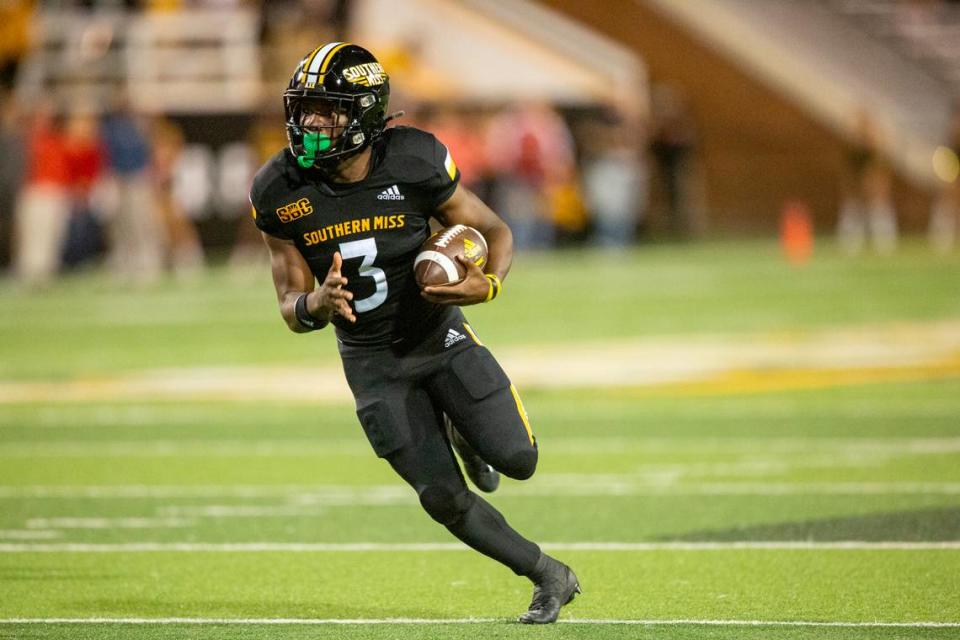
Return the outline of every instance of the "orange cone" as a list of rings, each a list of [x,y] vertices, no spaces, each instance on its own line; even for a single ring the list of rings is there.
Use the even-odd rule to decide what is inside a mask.
[[[799,265],[805,264],[812,255],[814,239],[812,217],[806,204],[800,201],[792,201],[785,204],[781,214],[780,235],[781,246],[788,261],[792,264]]]

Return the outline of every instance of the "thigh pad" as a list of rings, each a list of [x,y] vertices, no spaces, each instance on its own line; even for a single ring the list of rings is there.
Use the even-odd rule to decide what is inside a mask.
[[[385,457],[402,447],[407,441],[409,437],[408,428],[405,422],[401,417],[396,415],[388,402],[384,400],[378,400],[357,409],[357,415],[364,431],[373,449],[378,457]]]
[[[452,371],[472,399],[478,401],[488,397],[497,391],[510,386],[509,378],[489,351],[483,345],[465,350],[453,357],[450,364]]]

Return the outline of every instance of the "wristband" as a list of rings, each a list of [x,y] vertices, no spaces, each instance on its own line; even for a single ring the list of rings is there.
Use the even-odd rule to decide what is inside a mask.
[[[483,302],[488,302],[493,300],[499,295],[502,288],[502,282],[496,274],[489,273],[484,275],[488,281],[490,287],[486,298]]]
[[[295,306],[295,316],[298,323],[303,327],[311,331],[322,329],[328,324],[329,320],[325,320],[317,319],[309,313],[306,307],[306,301],[308,294],[305,293],[298,297]]]

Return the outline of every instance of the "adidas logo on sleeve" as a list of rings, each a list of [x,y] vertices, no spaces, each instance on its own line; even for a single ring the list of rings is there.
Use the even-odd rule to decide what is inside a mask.
[[[377,199],[384,200],[404,200],[405,198],[399,191],[398,185],[394,185],[389,188],[381,192],[377,197]]]
[[[445,337],[444,348],[448,348],[452,346],[457,343],[466,339],[465,335],[451,328],[448,331]]]

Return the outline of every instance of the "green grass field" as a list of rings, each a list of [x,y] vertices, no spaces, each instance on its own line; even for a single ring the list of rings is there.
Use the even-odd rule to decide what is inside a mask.
[[[845,258],[825,249],[804,269],[787,266],[772,246],[757,242],[652,248],[615,256],[581,252],[519,256],[502,299],[467,313],[488,346],[513,364],[541,447],[541,467],[528,482],[506,481],[490,499],[514,526],[577,569],[584,591],[551,628],[529,628],[512,622],[530,600],[528,581],[461,546],[422,512],[415,496],[368,447],[347,397],[336,390],[338,361],[330,334],[291,335],[279,320],[266,265],[142,289],[119,288],[97,273],[69,278],[44,291],[28,293],[0,284],[0,638],[533,638],[960,638],[960,257],[935,257],[910,244],[895,258]],[[306,379],[303,390],[282,375],[286,367]],[[549,355],[548,371],[522,365]]]

